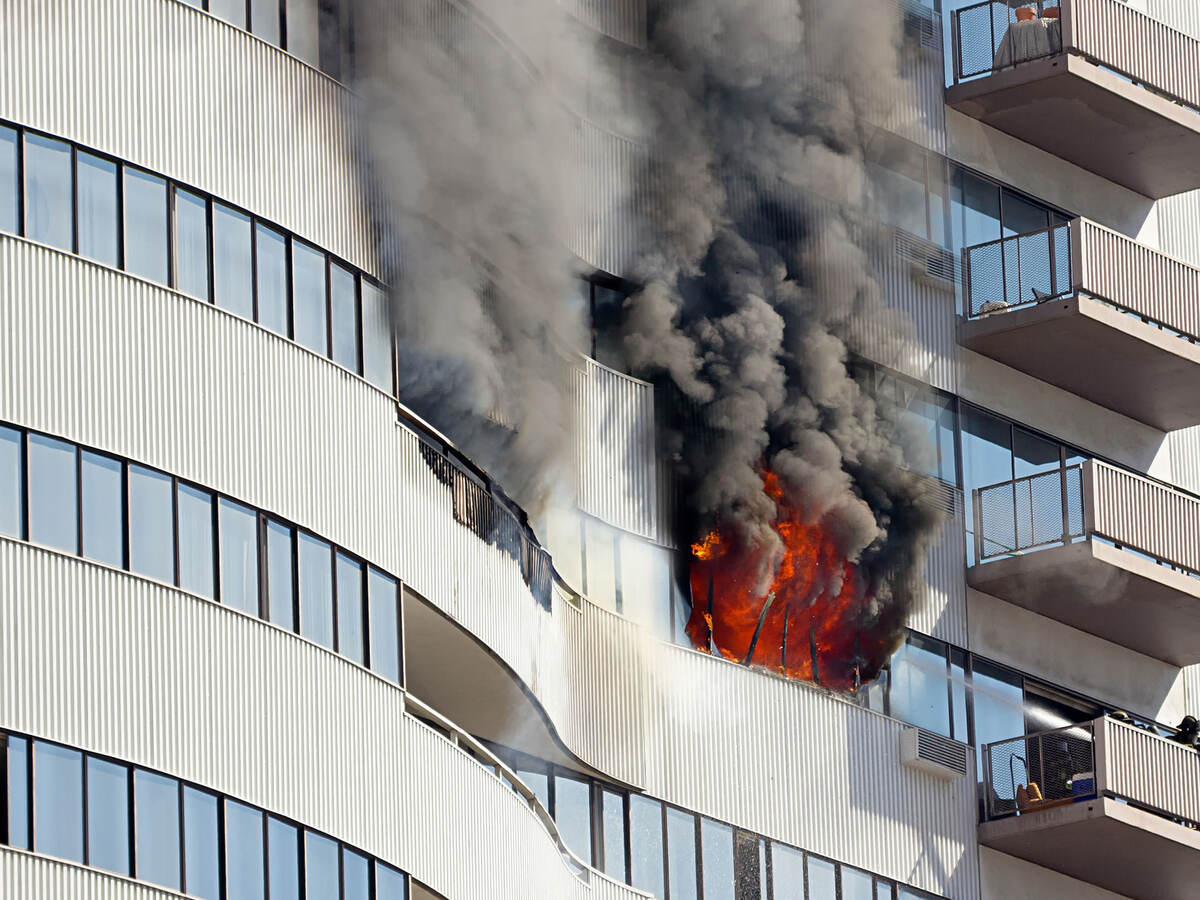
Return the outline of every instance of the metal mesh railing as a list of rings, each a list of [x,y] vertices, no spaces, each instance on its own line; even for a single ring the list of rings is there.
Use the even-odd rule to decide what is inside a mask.
[[[1073,293],[1071,258],[1071,231],[1069,223],[1061,223],[1052,227],[965,248],[963,252],[963,286],[967,317],[975,318],[1036,304]]]
[[[1037,15],[1029,21],[1018,21],[1015,6],[1001,0],[982,2],[952,12],[954,75],[956,82],[984,75],[1025,62],[1054,55],[1062,51],[1060,19],[1056,15],[1059,8],[1058,0],[1030,0],[1021,7],[1034,9]]]
[[[986,744],[983,753],[983,770],[986,818],[992,819],[1015,814],[1026,814],[1096,796],[1094,737],[1094,725],[1090,721],[1079,724]]]
[[[1082,466],[1076,465],[977,489],[973,493],[975,525],[976,558],[980,562],[1044,547],[1068,543],[1084,535],[1084,506]]]

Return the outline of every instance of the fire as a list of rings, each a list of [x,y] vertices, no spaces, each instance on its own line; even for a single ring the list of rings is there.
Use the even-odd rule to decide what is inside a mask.
[[[867,583],[855,564],[841,557],[829,532],[818,522],[805,521],[799,510],[788,508],[778,477],[770,471],[763,472],[764,489],[775,501],[778,515],[773,527],[783,541],[784,552],[769,588],[764,592],[760,585],[761,559],[757,549],[735,546],[730,537],[716,528],[692,546],[691,584],[694,607],[686,630],[697,649],[712,650],[731,660],[770,669],[791,678],[810,681],[841,690],[852,690],[875,675],[888,650],[864,631],[871,599]]]

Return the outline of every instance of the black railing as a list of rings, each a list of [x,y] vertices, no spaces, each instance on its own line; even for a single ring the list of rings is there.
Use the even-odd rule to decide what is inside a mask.
[[[1075,465],[973,490],[973,502],[976,560],[980,562],[1046,547],[1066,544],[1084,536],[1085,523],[1082,466]]]
[[[1034,9],[1035,17],[1027,21],[1019,21],[1014,6],[1000,0],[989,0],[951,12],[955,83],[995,72],[1021,63],[1052,56],[1062,52],[1061,27],[1057,12],[1059,8],[1058,0],[1031,0],[1021,8]]]
[[[966,318],[976,318],[1040,303],[1073,294],[1076,287],[1072,283],[1072,255],[1070,223],[1064,222],[1047,228],[965,248],[963,252],[963,293]]]
[[[988,744],[983,747],[983,774],[985,794],[985,818],[989,820],[1017,814],[1024,814],[1096,797],[1095,779],[1094,727],[1091,721],[1052,730],[1017,737]]]

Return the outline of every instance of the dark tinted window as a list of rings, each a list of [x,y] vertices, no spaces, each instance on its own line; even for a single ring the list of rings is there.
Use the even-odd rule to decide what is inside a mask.
[[[117,166],[114,162],[79,151],[77,155],[77,184],[79,243],[79,254],[115,267],[118,262]]]
[[[253,277],[251,226],[249,217],[214,201],[213,206],[213,236],[214,300],[217,305],[247,319],[253,319]]]
[[[21,537],[21,525],[23,498],[24,492],[21,461],[22,453],[20,432],[10,428],[0,427],[0,533],[15,537]]]
[[[214,596],[213,497],[208,492],[180,484],[178,493],[179,549],[179,586],[185,589],[210,599]]]
[[[300,534],[298,548],[300,619],[300,633],[306,637],[329,648],[333,648],[332,564],[330,544],[305,534]]]
[[[18,233],[18,199],[19,195],[17,179],[17,132],[13,129],[0,126],[0,231]]]
[[[296,341],[323,356],[328,355],[326,308],[326,268],[324,254],[298,241],[292,241],[294,337]]]
[[[129,490],[129,549],[131,570],[167,582],[174,582],[174,558],[172,492],[171,479],[167,475],[131,464],[128,468]]]
[[[168,283],[167,206],[166,184],[163,179],[126,166],[124,172],[125,268],[130,272],[163,284]]]
[[[256,228],[256,278],[258,313],[258,321],[266,327],[286,337],[288,332],[287,242],[283,235],[259,224]]]
[[[337,614],[338,652],[360,664],[364,662],[363,622],[362,617],[363,605],[362,590],[363,568],[361,564],[341,553],[337,553]]]
[[[70,552],[77,552],[77,536],[76,505],[77,501],[75,448],[72,444],[40,435],[30,435],[28,444],[29,492],[29,536],[32,541]]]
[[[134,775],[136,848],[135,874],[138,879],[176,889],[181,888],[179,783],[173,779],[138,769]]]
[[[81,451],[83,537],[83,556],[117,567],[123,566],[124,546],[122,465],[119,460],[88,451]]]
[[[84,824],[83,816],[82,755],[76,751],[37,741],[34,747],[35,850],[49,855],[80,862],[84,862],[83,849]]]
[[[72,152],[69,143],[27,133],[25,137],[25,233],[29,238],[69,251],[73,249],[72,170]]]
[[[10,737],[8,741],[7,753],[8,827],[8,843],[12,846],[29,850],[29,795],[28,788],[29,762],[28,743],[25,739]]]
[[[335,362],[353,371],[358,371],[358,337],[356,287],[356,281],[353,273],[338,263],[330,266],[330,287],[333,358]]]
[[[221,582],[221,603],[256,616],[258,609],[257,517],[253,509],[223,498],[219,502],[220,556]]]
[[[400,661],[398,591],[397,584],[392,578],[371,567],[368,577],[370,654],[371,669],[394,682],[400,683]]]
[[[204,300],[209,300],[209,255],[207,202],[205,198],[182,189],[175,188],[175,231],[176,287],[181,291]]]
[[[184,788],[185,867],[186,893],[209,900],[219,900],[220,884],[218,837],[218,802],[216,796],[193,788]]]
[[[91,757],[87,761],[87,805],[88,865],[127,875],[130,874],[130,859],[128,809],[128,786],[129,772],[127,767]]]
[[[263,813],[239,803],[227,800],[225,804],[225,829],[227,900],[260,900],[264,897],[265,885],[264,850],[264,830]]]
[[[289,630],[295,630],[294,616],[293,543],[291,528],[270,520],[267,525],[268,611],[269,620],[274,623]]]

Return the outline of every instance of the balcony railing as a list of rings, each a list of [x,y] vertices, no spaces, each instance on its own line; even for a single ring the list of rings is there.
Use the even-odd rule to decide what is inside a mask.
[[[973,492],[976,548],[976,559],[981,562],[1051,546],[1059,546],[1084,537],[1085,514],[1082,465],[1076,465],[977,489]]]
[[[1037,18],[1030,23],[1018,23],[1015,7],[998,0],[988,0],[953,11],[952,24],[955,83],[999,71],[1019,63],[1048,57],[1062,52],[1061,18],[1046,16],[1047,9],[1061,12],[1058,1],[1042,2],[1035,0],[1028,5],[1036,10]]]

